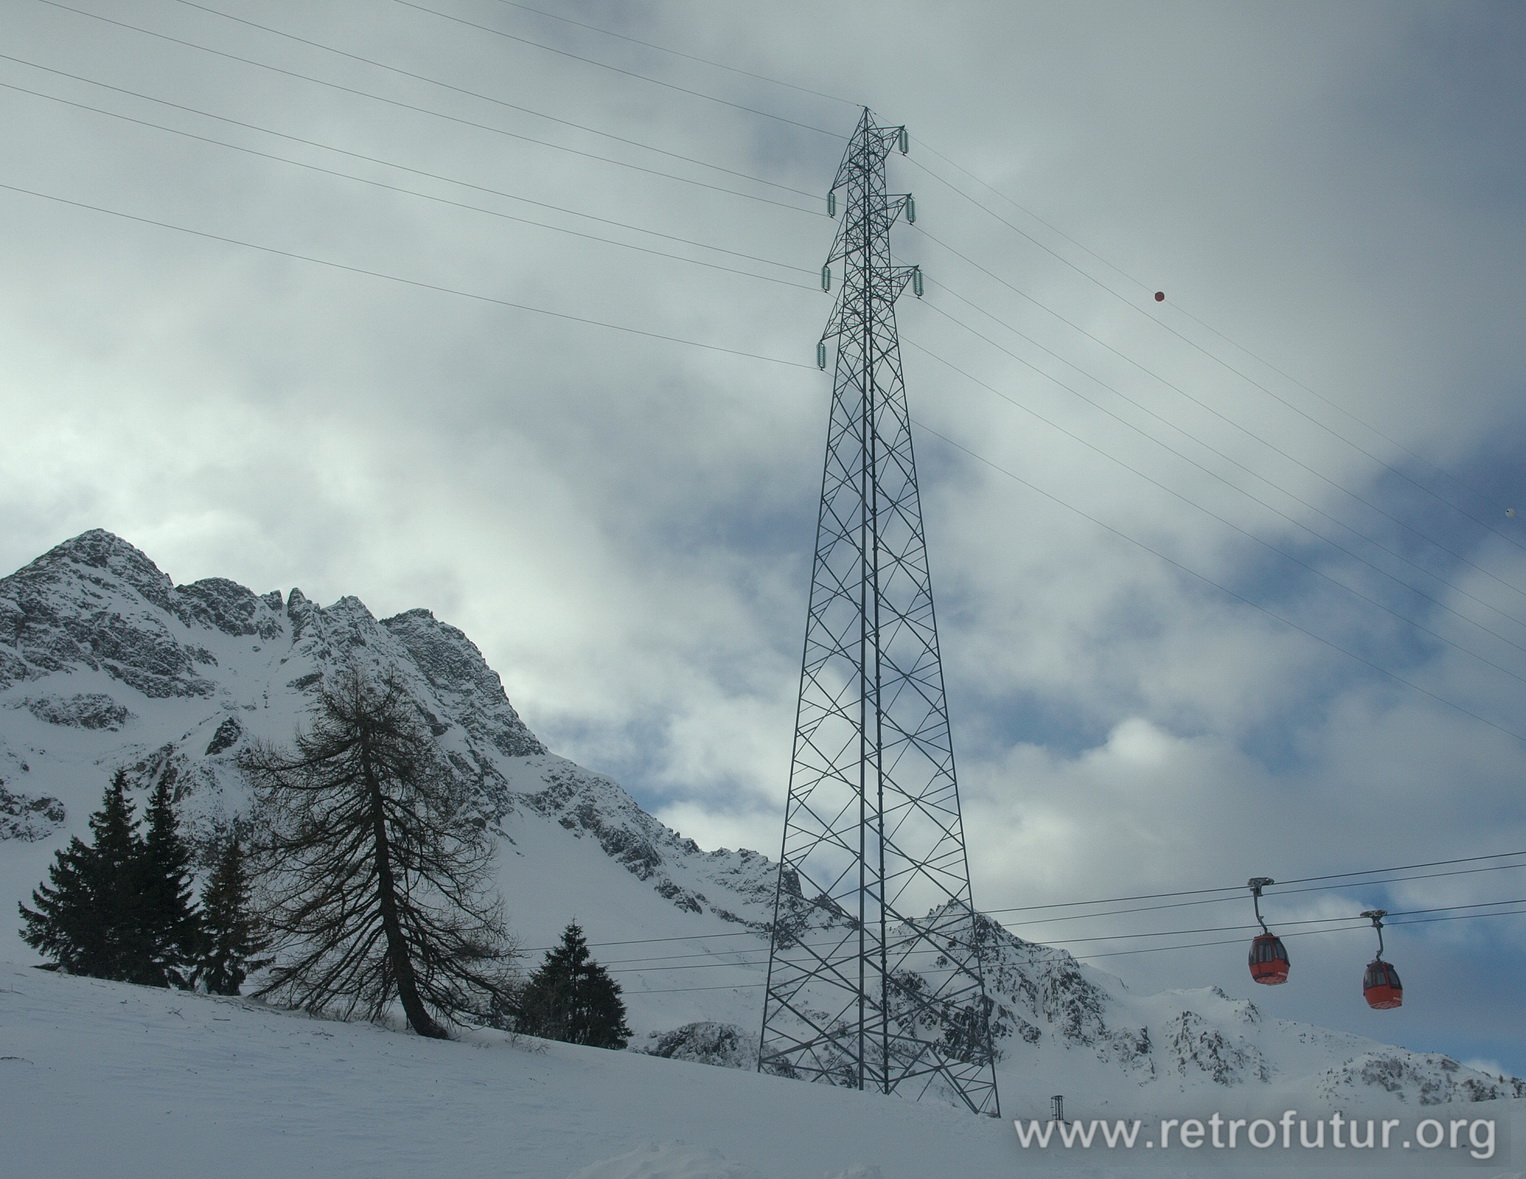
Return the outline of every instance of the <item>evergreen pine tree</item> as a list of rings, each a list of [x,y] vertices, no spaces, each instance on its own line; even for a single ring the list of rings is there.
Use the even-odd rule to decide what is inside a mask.
[[[58,854],[48,873],[51,884],[42,884],[32,893],[35,910],[19,905],[24,922],[22,938],[69,972],[125,981],[138,980],[145,960],[140,889],[143,844],[126,790],[126,773],[118,768],[105,793],[102,808],[89,819],[93,840],[88,846],[75,836]]]
[[[445,1038],[451,1023],[479,1022],[511,995],[513,947],[489,876],[493,848],[467,794],[396,675],[373,681],[357,666],[324,683],[310,729],[298,734],[292,751],[254,744],[240,761],[254,788],[259,829],[252,851],[261,899],[261,918],[271,933],[277,957],[269,979],[257,993],[343,1016],[359,1012],[375,1020],[399,1002],[411,1028],[423,1036]]]
[[[215,869],[202,894],[201,911],[203,937],[199,976],[211,994],[237,995],[249,973],[268,963],[257,957],[269,945],[262,935],[259,923],[250,911],[250,893],[242,843],[235,832],[224,845]]]
[[[590,958],[586,938],[575,921],[565,928],[560,945],[547,952],[544,962],[529,979],[520,997],[517,1025],[519,1031],[544,1038],[605,1048],[624,1048],[632,1032],[625,1023],[626,1013],[619,986],[604,968]]]
[[[147,808],[147,829],[139,862],[142,948],[141,975],[132,980],[149,985],[186,988],[201,951],[201,922],[194,905],[190,871],[191,853],[180,833],[171,790],[171,775],[167,773],[158,779]]]

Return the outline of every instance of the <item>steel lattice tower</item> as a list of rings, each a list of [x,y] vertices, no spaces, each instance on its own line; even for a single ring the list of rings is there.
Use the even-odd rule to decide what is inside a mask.
[[[836,339],[836,363],[759,1058],[760,1071],[881,1092],[939,1093],[986,1114],[998,1112],[993,1049],[967,865],[894,307],[909,281],[920,295],[920,272],[891,262],[889,231],[903,213],[913,220],[911,196],[885,194],[886,159],[895,146],[906,149],[905,128],[879,126],[866,108],[837,173],[827,204],[843,193],[843,216],[823,279],[840,263],[843,273],[836,304],[817,352],[825,368],[828,342]]]

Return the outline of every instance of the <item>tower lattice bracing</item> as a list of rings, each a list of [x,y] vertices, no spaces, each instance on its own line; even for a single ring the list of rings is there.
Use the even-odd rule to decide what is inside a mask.
[[[835,340],[835,372],[760,1051],[760,1071],[857,1088],[952,1098],[979,1112],[998,1112],[988,1011],[978,948],[981,931],[972,903],[894,307],[909,282],[920,292],[920,273],[891,259],[889,233],[902,214],[912,217],[911,197],[885,193],[886,157],[906,140],[904,128],[879,127],[866,109],[835,177],[828,209],[842,196],[842,219],[824,277],[842,271],[836,302],[817,354],[823,366]]]

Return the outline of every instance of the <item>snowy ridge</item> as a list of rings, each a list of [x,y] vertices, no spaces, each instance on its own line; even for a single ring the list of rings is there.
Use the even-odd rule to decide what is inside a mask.
[[[259,594],[217,577],[178,587],[141,552],[108,532],[92,531],[58,546],[0,583],[0,896],[14,907],[43,877],[54,850],[84,829],[112,769],[124,764],[138,791],[170,776],[189,835],[206,840],[243,811],[249,799],[235,760],[250,740],[290,741],[324,676],[351,661],[396,674],[501,839],[499,878],[512,925],[532,958],[575,918],[626,991],[635,1051],[741,1069],[753,1068],[777,866],[757,851],[703,850],[647,813],[616,783],[550,753],[516,714],[495,673],[466,635],[420,608],[378,621],[354,596],[321,608],[297,590]],[[1443,1056],[1415,1053],[1351,1035],[1264,1018],[1252,1003],[1212,988],[1136,996],[1122,981],[981,919],[987,986],[995,1011],[1003,1108],[1029,1117],[1042,1115],[1052,1092],[1083,1094],[1096,1107],[1164,1109],[1210,1095],[1219,1108],[1232,1093],[1254,1101],[1284,1091],[1336,1105],[1358,1099],[1417,1105],[1526,1096],[1526,1082],[1481,1074]],[[11,927],[0,928],[0,959],[36,961]]]

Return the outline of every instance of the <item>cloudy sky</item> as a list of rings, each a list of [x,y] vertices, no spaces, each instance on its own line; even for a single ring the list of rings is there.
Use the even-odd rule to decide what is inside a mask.
[[[707,845],[778,847],[829,388],[813,350],[831,305],[815,278],[834,233],[822,199],[862,105],[910,131],[911,155],[891,158],[891,188],[916,193],[918,223],[895,234],[897,257],[924,267],[927,296],[899,308],[977,904],[1000,909],[1469,861],[1353,877],[1266,903],[1280,923],[1515,900],[1526,884],[1526,850],[1526,566],[1523,85],[1526,15],[1516,4],[887,2],[538,0],[545,13],[507,0],[0,0],[0,421],[0,568],[10,571],[72,534],[105,526],[142,548],[179,583],[216,575],[322,599],[356,594],[381,616],[422,604],[476,639],[529,724],[559,752],[616,777],[665,820]],[[1389,931],[1409,996],[1400,1012],[1369,1013],[1357,993],[1373,934],[1356,923],[1290,941],[1298,985],[1254,989],[1265,1010],[1525,1071],[1526,919],[1498,903]],[[1141,987],[1218,985],[1247,994],[1241,932],[1071,943],[1095,961]],[[1051,940],[1237,926],[1250,918],[1243,891],[1233,902],[1014,927]]]

